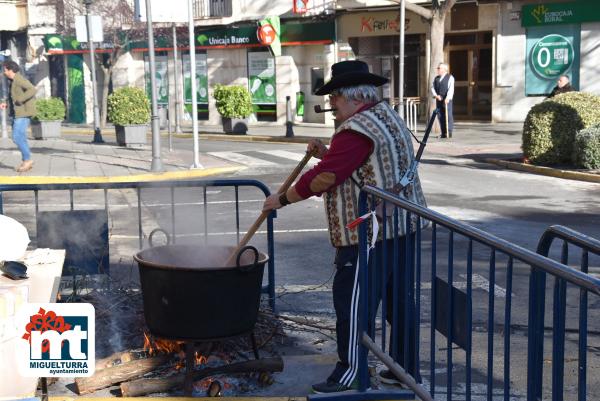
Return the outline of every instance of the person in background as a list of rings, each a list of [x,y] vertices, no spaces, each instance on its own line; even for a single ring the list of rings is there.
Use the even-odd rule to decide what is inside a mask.
[[[315,157],[322,160],[308,171],[287,192],[270,195],[264,202],[263,211],[269,211],[316,196],[323,195],[329,228],[330,240],[336,251],[334,264],[336,268],[332,290],[336,321],[338,362],[326,381],[312,385],[314,393],[327,393],[351,390],[355,382],[358,365],[357,355],[358,283],[357,271],[358,251],[358,227],[348,228],[348,224],[359,217],[358,200],[362,185],[373,185],[393,191],[402,197],[420,205],[427,206],[418,176],[410,186],[399,187],[400,180],[415,158],[411,135],[405,123],[387,102],[380,101],[377,87],[387,82],[387,78],[369,73],[367,64],[358,60],[338,62],[332,66],[332,79],[316,91],[317,96],[328,95],[339,126],[332,137],[329,149],[317,139],[308,144],[307,152],[317,151]],[[399,328],[392,336],[397,338],[398,349],[391,357],[402,365],[404,360],[403,337],[406,329],[410,338],[409,343],[414,344],[416,331],[413,323],[409,328]],[[414,235],[406,232],[406,214],[400,213],[398,249],[404,249],[405,241],[414,241]],[[398,308],[399,322],[403,322],[404,304],[392,305],[392,296],[387,296],[387,309],[389,318],[394,307]],[[418,367],[414,366],[414,347],[410,346],[407,351],[412,364],[405,369],[418,377]],[[378,252],[385,246],[391,254],[394,239],[377,242]],[[404,277],[405,257],[398,257],[398,277]],[[379,376],[386,377],[394,383],[400,383],[391,371],[382,371]],[[394,260],[389,257],[387,271],[391,273]],[[389,223],[387,238],[392,238],[393,224]],[[391,277],[388,282],[388,290],[393,287]]]
[[[20,68],[16,62],[10,60],[3,63],[3,71],[5,76],[11,81],[9,95],[9,106],[6,103],[0,104],[0,108],[6,108],[10,106],[10,113],[13,118],[13,122],[12,137],[14,142],[20,150],[22,158],[22,163],[16,169],[17,172],[26,172],[32,169],[33,165],[27,137],[27,129],[30,124],[30,118],[34,116],[36,112],[35,103],[36,88],[20,73]]]
[[[558,79],[557,81],[557,85],[555,86],[550,94],[547,98],[551,98],[559,94],[569,92],[574,90],[571,85],[570,82],[569,77],[566,75],[561,75]]]
[[[448,65],[445,63],[440,63],[437,68],[437,75],[434,80],[431,88],[431,92],[436,101],[436,108],[440,109],[440,114],[438,114],[441,130],[441,138],[451,138],[453,131],[453,106],[454,86],[455,80],[453,76],[448,73]]]

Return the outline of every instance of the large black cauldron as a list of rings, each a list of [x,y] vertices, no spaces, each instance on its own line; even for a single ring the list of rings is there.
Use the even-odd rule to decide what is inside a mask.
[[[138,263],[142,288],[145,320],[152,334],[163,338],[183,340],[206,340],[223,338],[251,332],[257,320],[261,293],[264,266],[269,257],[250,246],[242,248],[237,258],[237,267],[222,267],[235,247],[187,245],[167,245],[146,249],[133,257]]]

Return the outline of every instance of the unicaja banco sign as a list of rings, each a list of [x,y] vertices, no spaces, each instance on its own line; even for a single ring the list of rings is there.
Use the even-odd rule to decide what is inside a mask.
[[[93,375],[95,367],[95,312],[92,304],[74,303],[61,304],[49,303],[47,304],[27,304],[23,309],[18,317],[17,326],[23,333],[18,345],[18,368],[21,375],[27,377],[87,377]]]
[[[533,47],[530,54],[530,61],[534,71],[541,77],[547,79],[555,78],[571,69],[574,59],[575,54],[573,46],[569,39],[559,34],[553,34],[542,37]]]

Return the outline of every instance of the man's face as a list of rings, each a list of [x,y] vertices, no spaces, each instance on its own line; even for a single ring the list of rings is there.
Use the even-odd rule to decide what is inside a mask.
[[[337,109],[334,113],[336,121],[342,122],[349,118],[356,112],[357,106],[354,102],[350,102],[342,96],[332,93],[329,97],[331,107]]]
[[[12,80],[14,78],[15,74],[12,70],[10,70],[5,67],[3,67],[3,72],[4,74],[7,78]]]
[[[437,71],[439,75],[443,75],[447,73],[447,71],[445,67],[446,66],[441,65],[437,67]]]
[[[565,77],[560,77],[557,82],[559,88],[561,88],[568,84],[569,80]]]

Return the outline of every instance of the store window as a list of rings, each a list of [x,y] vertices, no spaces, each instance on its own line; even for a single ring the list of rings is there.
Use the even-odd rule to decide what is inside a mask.
[[[269,51],[261,50],[249,49],[247,55],[248,77],[249,87],[256,116],[258,121],[277,121],[276,70],[275,59]]]
[[[197,104],[198,120],[208,120],[209,116],[208,97],[208,83],[207,60],[207,52],[205,51],[195,53],[196,71],[197,99]],[[188,120],[192,120],[192,97],[191,66],[189,54],[184,54],[182,58],[183,66],[184,103],[184,119]]]

